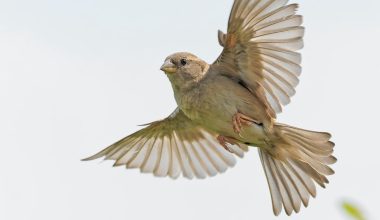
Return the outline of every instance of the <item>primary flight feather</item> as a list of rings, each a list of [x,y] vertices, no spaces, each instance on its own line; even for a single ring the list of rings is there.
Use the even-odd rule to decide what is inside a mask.
[[[309,131],[276,122],[276,114],[280,113],[285,105],[289,104],[299,82],[301,71],[301,56],[297,51],[303,47],[304,26],[302,27],[302,16],[296,14],[297,4],[288,4],[288,0],[235,0],[232,9],[228,23],[227,33],[218,32],[218,39],[223,51],[213,64],[209,64],[192,54],[186,52],[176,53],[167,57],[161,69],[170,80],[178,107],[170,116],[165,119],[151,123],[141,130],[119,141],[86,160],[91,160],[103,157],[108,160],[115,160],[115,166],[125,166],[129,168],[138,168],[144,173],[153,173],[155,176],[177,178],[182,175],[187,178],[204,178],[224,172],[236,163],[235,156],[242,157],[249,147],[257,147],[267,179],[271,195],[274,214],[279,215],[283,207],[287,215],[300,211],[301,205],[308,206],[310,196],[316,197],[316,183],[324,188],[328,181],[327,176],[335,173],[329,166],[337,161],[333,154],[334,144],[329,133]]]

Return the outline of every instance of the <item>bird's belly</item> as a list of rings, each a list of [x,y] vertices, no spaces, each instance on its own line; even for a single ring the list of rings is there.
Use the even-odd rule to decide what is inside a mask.
[[[230,94],[227,96],[222,93],[217,93],[213,98],[208,97],[204,98],[200,97],[196,101],[192,100],[192,102],[187,104],[185,108],[182,109],[186,115],[190,118],[208,129],[213,131],[221,135],[234,138],[244,143],[248,143],[254,145],[262,143],[265,138],[265,133],[263,127],[259,125],[255,124],[248,126],[243,127],[242,132],[239,134],[236,133],[233,128],[233,117],[238,111],[238,106],[241,106],[242,104],[240,99],[231,99]]]
[[[236,133],[233,128],[233,118],[232,120],[234,114],[230,114],[226,111],[224,115],[216,115],[200,114],[200,120],[197,122],[200,123],[205,127],[219,134],[227,137],[231,137],[244,143],[251,145],[259,145],[264,142],[266,137],[264,129],[262,125],[258,125],[254,123],[248,126],[243,126],[242,130],[240,134]]]

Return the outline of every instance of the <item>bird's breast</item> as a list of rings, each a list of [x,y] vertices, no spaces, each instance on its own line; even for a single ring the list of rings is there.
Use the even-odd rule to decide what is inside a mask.
[[[176,95],[176,99],[177,103],[186,116],[191,119],[197,121],[201,116],[207,107],[204,102],[202,94],[199,89],[195,89],[182,93],[178,93],[178,95]]]
[[[233,102],[233,99],[231,99],[222,92],[221,92],[209,85],[205,86],[201,86],[197,88],[182,94],[180,92],[176,99],[178,104],[181,109],[190,119],[199,123],[215,131],[220,130],[220,129],[224,130],[232,128],[231,124],[232,116],[237,112],[236,106]]]

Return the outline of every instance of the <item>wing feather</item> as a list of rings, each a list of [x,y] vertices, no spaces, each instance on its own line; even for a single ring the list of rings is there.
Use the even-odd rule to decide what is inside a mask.
[[[184,169],[182,164],[181,161],[179,151],[177,146],[176,143],[175,135],[173,134],[170,140],[170,145],[172,157],[170,168],[169,175],[171,178],[176,179],[181,175],[181,171]]]
[[[300,65],[302,59],[300,54],[295,52],[303,47],[304,27],[301,26],[303,21],[302,16],[295,14],[299,5],[295,4],[287,5],[288,0],[235,0],[233,5],[228,24],[228,30],[226,35],[219,31],[219,39],[224,49],[222,53],[213,65],[225,65],[234,70],[231,75],[240,77],[245,84],[258,96],[262,95],[261,99],[263,108],[269,109],[268,113],[272,112],[279,113],[282,111],[282,107],[290,103],[291,97],[295,95],[295,88],[299,82],[298,78],[301,73],[302,69]],[[264,89],[264,95],[257,91]],[[277,117],[272,113],[270,117]]]
[[[106,159],[115,161],[114,166],[124,166],[129,169],[138,168],[143,173],[152,173],[156,176],[161,177],[169,176],[175,180],[181,175],[189,179],[196,178],[202,179],[208,176],[214,176],[218,173],[226,172],[227,168],[235,165],[236,161],[234,154],[241,158],[248,149],[245,145],[240,144],[232,146],[233,154],[225,150],[218,142],[215,134],[194,123],[184,115],[182,111],[176,108],[176,111],[164,120],[151,123],[145,128],[117,142],[109,147],[90,157],[83,160],[93,160],[103,157]]]
[[[152,138],[151,142],[145,146],[144,145],[145,151],[141,151],[140,150],[139,155],[141,155],[142,159],[141,163],[134,166],[136,168],[140,168],[141,166],[141,172],[146,173],[150,173],[154,172],[156,164],[159,159],[160,155],[160,149],[162,148],[163,140],[159,138],[155,137],[153,138]]]
[[[156,165],[156,169],[154,171],[154,175],[159,177],[163,177],[167,176],[169,172],[170,166],[172,159],[172,152],[170,149],[170,141],[169,137],[164,137],[162,143],[162,150],[160,158],[160,160],[156,161],[159,163]]]

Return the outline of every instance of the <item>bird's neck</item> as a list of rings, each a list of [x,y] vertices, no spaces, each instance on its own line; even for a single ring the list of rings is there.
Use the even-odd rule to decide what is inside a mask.
[[[173,86],[174,94],[176,102],[180,109],[184,112],[187,117],[193,120],[195,120],[199,117],[197,109],[198,109],[201,104],[201,97],[202,93],[201,90],[202,90],[201,86],[197,85],[198,86],[188,87],[186,90],[182,88],[180,89]]]

